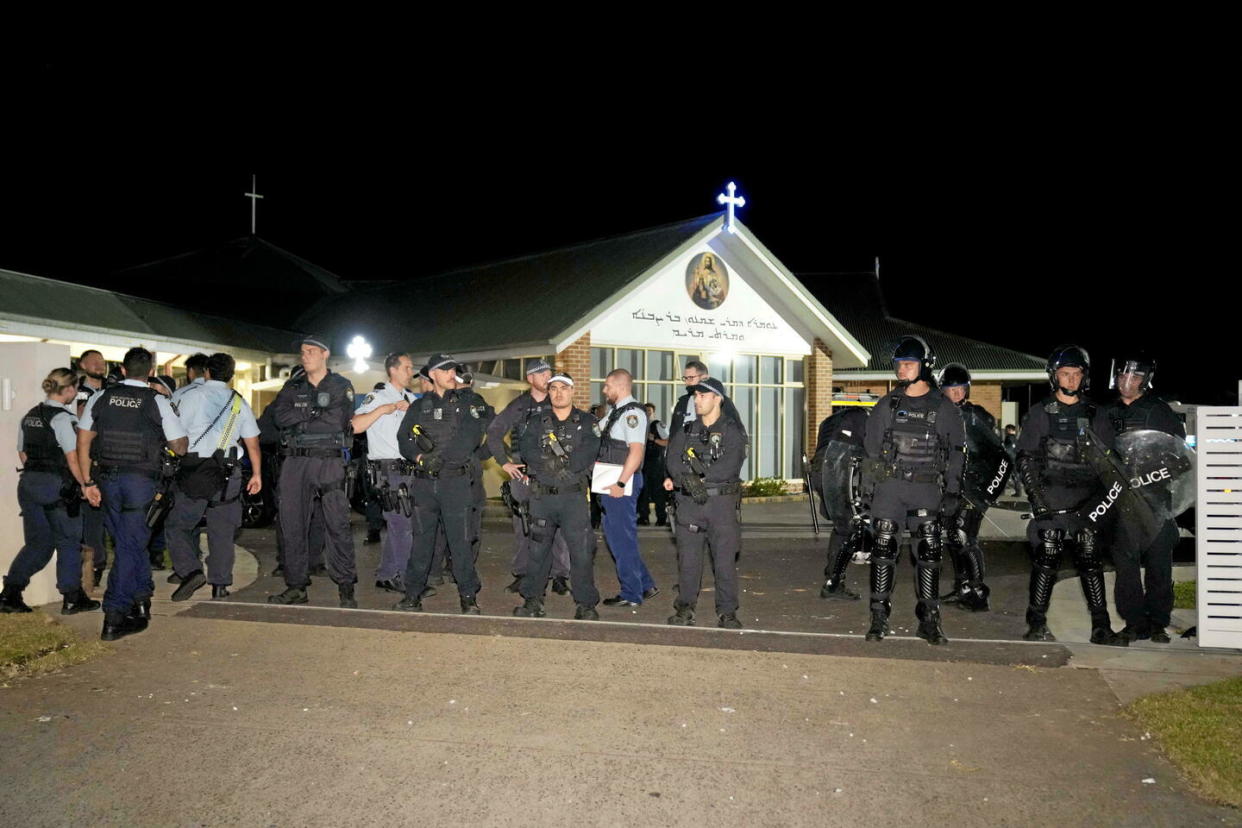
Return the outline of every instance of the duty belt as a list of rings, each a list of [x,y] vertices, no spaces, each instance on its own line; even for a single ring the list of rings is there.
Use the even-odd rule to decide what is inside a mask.
[[[424,479],[435,479],[443,477],[466,475],[472,473],[472,468],[470,464],[457,467],[449,467],[443,468],[434,473],[429,473],[425,471],[414,468],[412,472],[413,476]]]
[[[414,468],[414,464],[410,461],[398,458],[399,459],[385,459],[367,460],[368,468],[376,469],[382,472],[389,472],[393,471],[403,475],[409,475]]]
[[[582,492],[586,489],[586,485],[580,482],[578,483],[555,487],[542,485],[533,479],[530,484],[533,493],[540,495],[552,495]]]
[[[282,450],[282,456],[326,458],[343,458],[343,449],[338,447],[328,448],[315,448],[287,447]]]
[[[926,484],[930,483],[943,486],[944,482],[944,476],[937,472],[926,472],[904,471],[900,469],[896,469],[893,474],[893,478],[910,482]]]
[[[742,489],[741,482],[733,482],[706,487],[706,492],[708,496],[713,496],[730,495],[740,493]],[[676,487],[675,491],[686,495],[691,496],[689,491],[681,487]]]

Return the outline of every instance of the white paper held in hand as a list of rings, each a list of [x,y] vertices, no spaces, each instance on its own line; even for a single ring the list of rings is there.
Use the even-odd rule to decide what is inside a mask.
[[[607,494],[609,487],[618,483],[623,469],[623,465],[601,462],[596,462],[593,468],[591,489],[592,493]],[[624,485],[624,494],[630,497],[633,493],[633,476]]]

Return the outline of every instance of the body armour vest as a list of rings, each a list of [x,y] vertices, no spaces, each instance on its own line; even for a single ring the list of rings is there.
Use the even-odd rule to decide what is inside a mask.
[[[519,397],[521,414],[509,433],[509,445],[514,458],[514,462],[522,462],[520,445],[524,431],[532,421],[550,409],[550,401],[547,397],[542,401],[535,401],[528,391]]]
[[[947,449],[937,432],[936,422],[940,400],[939,395],[932,392],[920,398],[891,397],[892,421],[884,436],[883,451],[885,460],[903,474],[943,474],[947,467]]]
[[[712,474],[712,468],[722,456],[724,449],[725,429],[728,421],[722,418],[714,424],[716,430],[704,425],[700,419],[686,422],[683,428],[686,438],[685,449],[693,449],[705,469],[704,480],[711,484],[739,482],[741,478],[736,474],[730,474],[728,469],[722,467],[718,469],[716,474]]]
[[[1083,459],[1079,443],[1080,419],[1089,425],[1093,421],[1095,413],[1094,405],[1087,403],[1074,406],[1073,410],[1057,401],[1053,401],[1044,406],[1048,421],[1048,435],[1043,442],[1045,466],[1044,477],[1049,484],[1070,487],[1090,487],[1098,480],[1090,465]]]
[[[580,412],[575,410],[563,421],[556,418],[552,411],[548,410],[540,416],[532,416],[527,419],[523,428],[522,449],[528,471],[534,479],[544,485],[551,486],[570,485],[581,481],[584,474],[571,472],[569,468],[572,457],[579,450],[584,427],[589,430],[589,425],[584,423]]]
[[[102,392],[93,407],[93,429],[98,435],[91,445],[92,458],[102,467],[109,468],[113,467],[127,471],[158,472],[161,467],[161,452],[165,442],[161,417],[156,401],[156,392],[151,389],[121,384],[109,388]]]
[[[65,454],[57,441],[52,425],[52,420],[59,414],[69,414],[65,409],[40,403],[30,410],[22,419],[23,449],[26,455],[24,470],[62,473],[69,469]]]
[[[611,438],[611,430],[625,413],[632,410],[642,411],[642,404],[634,400],[616,409],[610,414],[601,430],[601,444],[598,459],[603,462],[623,465],[628,457],[629,444],[623,440]]]

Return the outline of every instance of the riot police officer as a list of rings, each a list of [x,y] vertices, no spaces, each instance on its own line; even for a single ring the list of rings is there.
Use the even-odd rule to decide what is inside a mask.
[[[77,390],[74,372],[58,367],[49,373],[41,385],[46,399],[26,413],[18,433],[18,453],[23,466],[18,485],[18,498],[22,516],[25,543],[10,566],[0,597],[0,612],[30,612],[31,608],[22,601],[22,594],[32,576],[46,566],[55,550],[57,557],[57,588],[63,597],[61,613],[66,615],[98,609],[100,604],[87,596],[82,586],[83,570],[81,559],[81,508],[83,503],[80,485],[86,480],[78,463],[76,426],[77,418],[73,405]]]
[[[237,448],[240,443],[247,452],[252,469],[261,470],[260,430],[250,406],[229,384],[234,375],[235,361],[228,353],[217,353],[208,358],[201,383],[187,387],[177,406],[190,441],[175,484],[175,498],[164,525],[174,569],[181,582],[170,598],[174,601],[186,600],[208,581],[212,586],[212,599],[227,598],[233,575],[235,534],[242,524],[242,471]],[[205,516],[209,554],[207,561],[208,574],[204,576],[199,559],[198,524]],[[261,492],[262,473],[256,472],[245,485],[250,495]]]
[[[569,548],[571,590],[576,606],[574,618],[578,620],[598,620],[599,594],[594,581],[594,538],[587,495],[592,467],[599,449],[600,433],[597,418],[572,406],[574,380],[562,371],[548,380],[548,406],[538,410],[532,408],[521,430],[518,449],[523,460],[530,494],[530,533],[531,549],[520,591],[525,603],[514,610],[514,616],[541,617],[545,614],[543,603],[545,585],[552,568],[554,537],[562,537]]]
[[[279,516],[284,544],[284,577],[287,588],[282,593],[268,597],[270,604],[306,604],[309,582],[308,527],[316,499],[322,511],[326,536],[328,574],[337,586],[340,607],[355,608],[356,565],[350,523],[346,451],[350,443],[350,424],[354,406],[354,391],[350,381],[328,369],[330,350],[324,338],[306,337],[300,342],[300,359],[306,375],[287,382],[272,403],[274,423],[282,430],[282,452],[285,456],[279,479]]]
[[[406,597],[395,606],[402,611],[422,611],[421,597],[426,587],[434,553],[438,524],[443,523],[462,614],[481,614],[476,597],[481,586],[476,569],[478,541],[475,516],[478,506],[477,492],[482,485],[476,455],[495,412],[479,395],[468,389],[457,389],[457,361],[447,354],[436,354],[428,361],[428,372],[434,387],[407,410],[397,433],[402,456],[413,463],[413,543],[405,578]]]
[[[743,626],[737,617],[738,597],[736,562],[740,552],[741,532],[738,511],[741,494],[740,469],[748,453],[747,436],[740,424],[724,411],[724,386],[715,378],[706,378],[693,388],[695,417],[683,420],[683,428],[670,434],[666,463],[668,476],[664,484],[666,491],[676,491],[675,534],[678,552],[679,588],[669,625],[693,626],[703,571],[705,543],[709,544],[715,587],[715,608],[720,628],[739,629]]]
[[[1046,365],[1052,396],[1032,408],[1024,419],[1018,444],[1018,467],[1034,516],[1026,532],[1032,548],[1032,572],[1030,577],[1026,640],[1054,641],[1046,617],[1062,554],[1067,545],[1071,547],[1091,619],[1091,643],[1126,647],[1127,639],[1113,632],[1107,607],[1103,574],[1103,551],[1096,522],[1083,516],[1083,508],[1095,502],[1103,487],[1085,452],[1092,450],[1089,441],[1097,438],[1111,449],[1112,431],[1106,412],[1088,399],[1090,360],[1085,348],[1067,344],[1054,349]]]
[[[818,431],[816,454],[811,467],[819,472],[812,477],[821,481],[821,492],[825,515],[832,521],[833,528],[829,539],[824,583],[819,596],[825,599],[858,600],[861,596],[845,586],[845,572],[852,557],[857,554],[869,554],[871,537],[870,518],[865,511],[866,507],[849,479],[854,473],[854,458],[864,455],[864,438],[868,413],[861,407],[846,407],[823,420]]]
[[[918,635],[934,645],[946,643],[940,620],[938,591],[943,551],[939,514],[956,511],[964,465],[964,432],[959,409],[936,388],[932,372],[936,357],[927,342],[918,336],[903,336],[892,356],[898,386],[877,402],[868,419],[865,438],[872,515],[875,535],[871,564],[871,624],[865,638],[878,642],[887,633],[891,594],[902,529],[909,529],[916,540],[913,557],[916,570]]]
[[[152,355],[141,346],[126,352],[121,366],[125,379],[90,398],[81,418],[77,450],[80,469],[92,469],[82,488],[91,505],[104,505],[106,521],[115,540],[115,554],[103,601],[105,616],[101,638],[110,641],[146,628],[150,619],[150,600],[154,587],[146,551],[150,533],[147,516],[163,471],[167,468],[165,446],[175,455],[183,455],[188,447],[186,432],[168,399],[151,389],[146,380],[151,371]]]
[[[378,497],[387,529],[376,574],[376,588],[404,593],[403,578],[409,559],[412,542],[411,518],[413,481],[410,463],[401,456],[397,433],[406,412],[416,397],[408,388],[415,371],[411,358],[405,353],[392,353],[385,358],[385,366],[388,382],[366,397],[352,419],[353,431],[367,434],[367,472]]]
[[[1169,643],[1170,639],[1165,629],[1169,624],[1174,598],[1172,582],[1172,554],[1178,542],[1178,529],[1171,517],[1162,522],[1155,540],[1144,548],[1138,548],[1140,543],[1126,524],[1120,525],[1116,533],[1113,558],[1116,570],[1115,595],[1117,610],[1126,623],[1121,634],[1132,640],[1150,640],[1156,643]],[[1182,439],[1186,437],[1184,425],[1168,404],[1149,393],[1156,369],[1156,361],[1144,352],[1126,355],[1116,363],[1114,382],[1119,397],[1105,409],[1115,435],[1146,429],[1159,431]],[[1145,570],[1145,579],[1140,579],[1140,566]]]
[[[1010,472],[1011,464],[995,431],[995,418],[985,409],[969,401],[971,374],[962,363],[950,363],[940,372],[939,385],[943,394],[959,408],[967,437],[968,450],[965,471],[966,478],[982,475],[989,478],[976,487],[986,496],[964,497],[956,502],[957,511],[941,513],[942,536],[954,570],[954,590],[942,598],[943,602],[970,611],[988,611],[990,590],[985,583],[985,559],[977,538],[986,509],[1003,492],[1005,477]]]
[[[531,416],[538,417],[550,406],[548,387],[553,370],[545,360],[539,359],[527,364],[526,379],[530,388],[512,400],[492,421],[487,434],[487,449],[509,477],[507,498],[515,504],[517,510],[529,509],[530,490],[522,471],[522,460],[519,448],[521,430]],[[514,579],[505,589],[511,592],[519,591],[527,569],[532,541],[527,534],[526,522],[518,513],[512,517],[515,545],[511,568]],[[551,575],[553,579],[553,589],[559,594],[569,591],[567,582],[570,566],[570,554],[565,539],[558,533],[553,542]],[[509,436],[509,447],[505,446],[505,435]]]

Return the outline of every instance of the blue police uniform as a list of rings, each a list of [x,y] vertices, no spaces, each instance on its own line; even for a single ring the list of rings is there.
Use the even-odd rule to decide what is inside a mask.
[[[154,590],[146,552],[150,531],[146,524],[146,511],[154,497],[159,479],[165,442],[185,437],[186,433],[169,400],[151,389],[145,381],[127,379],[91,397],[79,422],[80,430],[97,433],[92,443],[92,460],[99,470],[92,475],[100,490],[106,527],[115,540],[115,559],[109,576],[103,604],[110,623],[119,623],[139,602],[148,601]]]
[[[629,603],[641,605],[645,594],[654,589],[655,584],[641,555],[638,544],[636,503],[643,484],[641,467],[633,474],[631,494],[617,498],[604,494],[599,499],[604,514],[602,523],[606,541],[615,560],[620,590],[620,598]],[[645,446],[647,429],[647,417],[641,404],[632,396],[626,396],[610,408],[601,431],[603,436],[598,459],[602,462],[623,465],[628,455],[629,445],[635,443]],[[604,603],[618,603],[614,598]]]
[[[165,521],[165,530],[174,569],[185,585],[195,572],[198,586],[202,586],[196,527],[205,514],[209,551],[206,582],[221,587],[231,585],[234,560],[234,537],[242,522],[242,473],[238,459],[244,450],[240,440],[259,437],[260,430],[251,407],[227,383],[215,380],[197,381],[179,390],[178,412],[189,439],[189,446],[183,460],[173,505]],[[224,463],[221,488],[209,497],[191,496],[180,483],[204,463]],[[174,598],[188,597],[195,587],[180,589]]]

